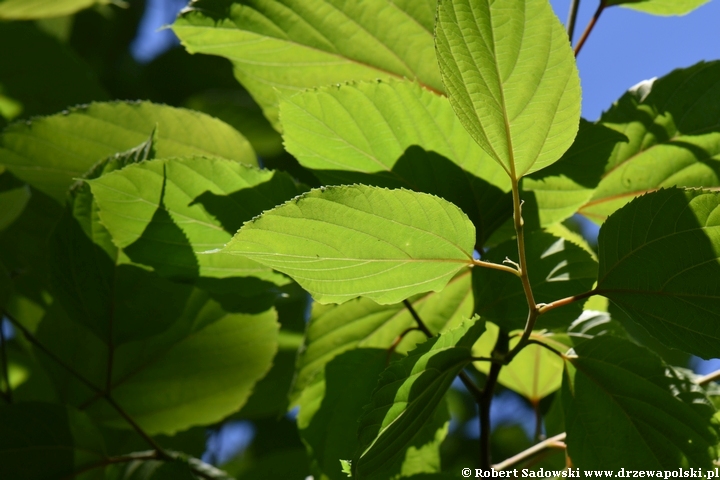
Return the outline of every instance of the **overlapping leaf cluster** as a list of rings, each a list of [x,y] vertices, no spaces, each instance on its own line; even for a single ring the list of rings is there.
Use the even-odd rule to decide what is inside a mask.
[[[536,437],[564,433],[567,455],[549,455],[540,466],[616,469],[710,468],[720,455],[720,426],[711,388],[677,368],[689,356],[720,358],[720,92],[720,61],[704,62],[632,88],[595,123],[580,119],[580,82],[567,34],[546,0],[197,0],[182,12],[172,27],[188,52],[226,57],[239,84],[197,80],[198,88],[168,87],[146,66],[143,88],[112,73],[118,66],[78,46],[87,12],[61,20],[0,24],[0,38],[23,39],[29,67],[0,65],[0,115],[9,122],[0,135],[0,305],[14,338],[3,333],[0,477],[36,479],[305,478],[442,478],[475,461],[477,449],[462,432],[473,421],[478,403],[484,438],[493,440],[496,462],[529,442],[511,428],[497,428],[491,438],[481,411],[490,409],[495,386],[518,393],[535,412]],[[259,433],[244,457],[211,460],[227,473],[191,457],[202,454],[206,427],[219,431],[236,421],[254,421]],[[52,6],[9,0],[0,4],[0,19],[41,19],[71,14],[95,2],[65,0]],[[684,14],[704,2],[607,2],[660,14]],[[65,64],[55,97],[37,102],[38,79],[53,67],[51,61]],[[602,225],[596,249],[571,230],[576,213]],[[157,101],[105,101],[128,92]],[[277,418],[299,406],[295,425]],[[451,388],[459,377],[469,391]]]

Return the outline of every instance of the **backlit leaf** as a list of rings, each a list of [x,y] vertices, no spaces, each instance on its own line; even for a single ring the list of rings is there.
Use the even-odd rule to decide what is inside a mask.
[[[97,4],[106,4],[111,3],[111,0],[54,0],[50,2],[46,0],[5,0],[0,3],[0,20],[25,20],[42,18],[59,17],[65,15],[70,15],[76,12]]]
[[[501,168],[474,142],[461,125],[446,98],[434,95],[414,82],[393,80],[358,83],[320,88],[282,99],[280,105],[280,117],[283,123],[285,146],[304,166],[311,169],[325,183],[330,185],[360,183],[395,188],[401,187],[437,195],[459,206],[476,226],[479,244],[512,213],[509,180]]]
[[[354,0],[341,2],[334,0],[286,0],[279,2],[272,0],[202,0],[194,2],[184,10],[173,26],[174,31],[189,52],[219,55],[228,58],[233,64],[236,77],[264,109],[266,117],[277,125],[277,101],[275,89],[283,93],[299,91],[306,88],[355,80],[369,80],[407,77],[439,91],[442,87],[434,52],[431,17],[428,13],[433,2],[429,0],[396,2],[389,0]]]
[[[382,304],[396,303],[418,293],[441,290],[455,273],[472,263],[472,254],[475,237],[474,227],[459,208],[435,196],[400,190],[355,185],[315,189],[269,211],[245,224],[219,254],[243,255],[290,276],[322,303],[341,303],[363,295]]]
[[[162,276],[186,281],[200,277],[255,277],[264,281],[281,285],[288,282],[286,278],[247,258],[236,256],[198,254],[204,251],[223,247],[244,222],[284,201],[297,195],[301,190],[287,174],[265,170],[220,158],[184,157],[147,161],[88,181],[100,209],[99,217],[102,224],[108,229],[116,246],[123,249],[133,261],[151,266]]]
[[[18,177],[61,202],[73,180],[80,177],[97,162],[109,156],[132,148],[147,140],[153,130],[157,128],[156,157],[167,157],[183,155],[202,155],[217,156],[250,164],[256,163],[255,155],[246,139],[231,127],[218,120],[197,112],[144,102],[113,102],[109,103],[94,103],[87,106],[77,107],[63,113],[26,122],[18,122],[7,127],[0,136],[0,162]]]
[[[642,82],[629,90],[600,119],[601,124],[626,136],[628,141],[617,144],[608,159],[601,181],[591,199],[580,209],[580,213],[600,224],[609,215],[638,195],[664,187],[720,187],[720,121],[717,113],[720,108],[720,90],[716,87],[720,81],[720,61],[702,62],[686,69],[678,69],[663,77]]]
[[[580,84],[577,70],[567,34],[546,0],[510,0],[501,2],[466,0],[439,0],[436,43],[441,74],[452,105],[463,125],[484,150],[504,168],[510,177],[517,179],[556,162],[570,146],[577,132],[580,113]]]
[[[652,14],[665,16],[676,15],[684,15],[701,6],[710,0],[607,0],[607,6],[618,5],[640,11]]]

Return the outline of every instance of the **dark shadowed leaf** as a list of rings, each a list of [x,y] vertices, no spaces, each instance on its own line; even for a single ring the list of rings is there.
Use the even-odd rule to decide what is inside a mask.
[[[106,456],[102,437],[87,415],[72,408],[55,404],[36,402],[26,402],[17,404],[0,406],[0,424],[3,428],[3,434],[0,438],[0,476],[5,479],[42,480],[62,478],[71,474],[75,471],[94,465],[104,460]],[[102,479],[102,469],[98,469],[95,474],[81,477],[84,480],[93,480]]]
[[[427,341],[409,353],[407,357],[392,363],[384,372],[360,421],[359,437],[360,449],[354,458],[352,468],[357,478],[388,477],[386,468],[410,446],[432,416],[455,378],[472,359],[472,346],[485,330],[484,321],[474,319],[465,321],[462,325]]]
[[[717,457],[720,432],[718,420],[713,420],[715,409],[697,386],[679,376],[651,352],[630,342],[609,336],[600,336],[574,347],[577,356],[567,356],[562,395],[566,427],[568,453],[574,465],[583,469],[677,469],[678,466],[709,468]]]
[[[655,337],[667,345],[704,358],[720,357],[720,284],[711,280],[720,277],[720,194],[673,188],[648,194],[638,198],[612,215],[601,228],[598,244],[599,260],[598,293],[608,298]]]

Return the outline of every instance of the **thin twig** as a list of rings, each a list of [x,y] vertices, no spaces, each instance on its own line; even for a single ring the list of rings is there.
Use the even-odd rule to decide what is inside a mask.
[[[411,302],[407,299],[402,301],[416,322],[420,330],[430,339],[433,335],[427,326],[422,320],[414,308]],[[468,390],[478,402],[482,396],[482,392],[466,372],[460,371],[459,377]]]
[[[696,383],[701,386],[706,385],[711,382],[714,381],[720,380],[720,370],[716,370],[716,371],[710,373],[695,380]]]
[[[542,314],[554,309],[560,307],[585,299],[598,293],[597,290],[593,290],[580,294],[568,297],[545,304],[539,306],[539,313]]]
[[[556,349],[552,347],[545,343],[535,339],[529,338],[525,345],[530,344],[536,344],[540,346],[545,348],[561,358],[565,358],[565,355]]]
[[[505,265],[479,260],[473,259],[473,265],[481,267],[493,269],[506,272],[511,273],[516,276],[520,276],[519,271],[515,268],[509,267]]]
[[[148,460],[159,459],[157,452],[152,451],[150,452],[140,452],[114,457],[109,457],[100,462],[90,465],[84,467],[63,478],[62,480],[70,480],[82,474],[98,468],[102,468],[113,464],[126,463],[139,460]]]
[[[420,331],[420,328],[416,327],[410,327],[405,330],[396,338],[387,351],[386,362],[386,366],[388,365],[392,356],[396,349],[399,344],[407,334],[413,331]]]
[[[490,412],[495,388],[503,364],[499,363],[493,363],[490,367],[480,400],[479,405],[480,439],[480,468],[484,471],[489,471],[492,465],[492,460],[490,444],[491,426]],[[500,329],[493,351],[492,356],[502,357],[507,352],[509,339],[508,334]]]
[[[570,41],[572,43],[578,12],[579,10],[580,0],[571,0],[571,3],[567,23],[567,30]]]
[[[594,27],[607,5],[607,0],[600,0],[600,3],[596,11],[576,45],[574,49],[574,53],[576,57],[577,57],[581,49],[592,31]]]
[[[6,347],[6,340],[3,327],[5,322],[4,318],[0,317],[0,351],[2,366],[2,373],[4,382],[6,387],[4,392],[1,392],[4,399],[9,403],[13,403],[12,387],[10,383],[8,370],[9,368]]]
[[[566,438],[566,433],[562,433],[549,438],[521,452],[516,455],[505,460],[493,466],[494,470],[503,470],[510,467],[531,457],[548,449],[556,448],[560,449],[564,449],[566,446],[564,442]]]

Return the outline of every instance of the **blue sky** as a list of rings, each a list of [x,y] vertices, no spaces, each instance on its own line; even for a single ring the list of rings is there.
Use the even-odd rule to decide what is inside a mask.
[[[659,17],[620,7],[612,7],[605,9],[598,23],[578,57],[578,63],[583,91],[583,116],[589,120],[595,120],[630,87],[645,79],[663,76],[676,68],[690,66],[702,60],[720,60],[720,1],[714,0],[683,17]],[[597,7],[599,0],[581,0],[580,9],[575,35],[577,41]],[[566,21],[571,0],[551,0],[551,4],[562,21]]]

